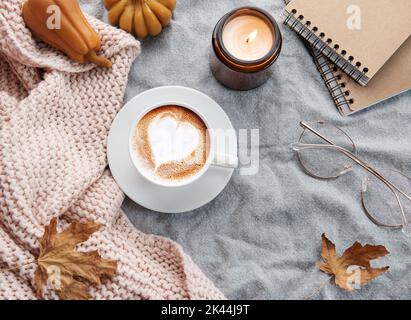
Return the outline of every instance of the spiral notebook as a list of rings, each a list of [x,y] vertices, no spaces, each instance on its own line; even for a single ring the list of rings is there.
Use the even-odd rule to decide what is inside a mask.
[[[411,33],[411,20],[409,16],[411,12],[411,0],[358,0],[354,3],[350,0],[293,0],[287,6],[283,15],[286,24],[296,31],[310,44],[361,85],[366,85],[409,37]],[[356,22],[354,25],[350,17],[356,13]]]
[[[338,109],[342,115],[349,115],[374,105],[380,102],[402,93],[411,89],[411,38],[409,38],[396,52],[373,78],[366,87],[360,85],[350,78],[323,55],[318,50],[314,49],[313,54],[318,68],[333,98]]]

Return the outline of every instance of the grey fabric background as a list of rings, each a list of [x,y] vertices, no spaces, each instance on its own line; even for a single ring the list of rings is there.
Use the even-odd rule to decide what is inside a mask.
[[[372,224],[364,214],[360,203],[361,173],[360,169],[335,181],[319,181],[311,178],[302,172],[289,145],[298,138],[300,120],[326,119],[346,130],[355,141],[363,158],[379,167],[393,167],[411,175],[411,91],[370,109],[347,118],[340,117],[308,51],[294,33],[281,24],[284,43],[282,53],[275,67],[275,74],[267,84],[253,91],[237,92],[222,87],[213,77],[209,68],[210,37],[214,26],[220,17],[233,8],[250,4],[264,8],[278,18],[284,6],[282,0],[190,0],[177,0],[178,4],[172,24],[159,37],[142,41],[142,53],[131,70],[125,101],[147,89],[165,85],[180,85],[195,88],[209,95],[223,107],[236,128],[258,128],[260,132],[260,166],[258,174],[251,176],[241,176],[236,172],[226,189],[212,202],[200,209],[185,214],[162,214],[149,211],[127,199],[123,207],[133,224],[140,230],[169,237],[178,242],[201,268],[230,299],[370,299],[411,298],[411,240],[407,240],[399,231],[384,230]],[[327,281],[327,276],[318,271],[314,265],[319,258],[321,241],[320,236],[324,232],[336,243],[340,253],[358,239],[361,243],[384,244],[391,253],[375,265],[390,265],[390,271],[355,293],[346,293]],[[82,4],[86,11],[106,21],[106,13],[100,1],[82,0]]]

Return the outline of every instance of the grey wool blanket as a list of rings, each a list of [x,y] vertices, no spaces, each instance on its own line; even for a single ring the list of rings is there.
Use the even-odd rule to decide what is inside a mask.
[[[394,168],[411,176],[411,91],[347,118],[340,116],[312,60],[311,55],[297,35],[281,23],[279,17],[284,7],[284,0],[210,0],[206,1],[188,0],[177,0],[177,6],[171,26],[167,28],[156,38],[142,41],[142,51],[131,70],[125,102],[145,90],[162,85],[180,85],[194,88],[210,96],[218,102],[229,116],[235,128],[260,129],[260,158],[258,174],[243,177],[237,170],[227,187],[214,201],[195,211],[181,214],[163,214],[150,211],[128,200],[124,201],[123,208],[135,227],[145,232],[165,236],[177,241],[223,293],[230,299],[398,299],[411,297],[411,242],[400,231],[383,229],[373,224],[365,215],[361,205],[360,196],[362,171],[359,167],[354,172],[332,181],[315,180],[303,173],[289,145],[299,139],[299,121],[324,119],[344,129],[355,141],[362,158],[378,167]],[[210,71],[209,58],[212,31],[219,18],[230,10],[245,5],[257,6],[269,11],[279,22],[283,38],[283,50],[276,64],[274,75],[263,87],[247,92],[239,92],[226,89],[217,82]],[[390,265],[389,272],[372,281],[360,290],[350,293],[344,292],[315,267],[315,262],[319,260],[322,232],[335,242],[340,253],[355,241],[386,246],[390,253],[375,265]],[[107,14],[100,1],[84,0],[80,3],[85,11],[107,22]]]

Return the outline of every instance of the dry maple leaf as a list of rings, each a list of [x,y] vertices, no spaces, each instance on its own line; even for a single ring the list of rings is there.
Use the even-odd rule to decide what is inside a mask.
[[[366,284],[371,280],[386,272],[389,268],[388,266],[381,268],[371,268],[370,261],[384,256],[390,254],[385,247],[380,245],[378,246],[367,245],[363,246],[358,242],[356,242],[344,252],[342,256],[338,256],[336,252],[335,245],[322,233],[322,245],[321,256],[324,262],[316,262],[319,269],[324,272],[335,277],[335,283],[340,287],[348,291],[353,291],[352,283],[362,286]],[[361,268],[356,270],[350,269],[355,266],[359,266]]]
[[[116,273],[117,267],[117,262],[112,260],[108,260],[101,258],[97,251],[87,252],[79,252],[75,251],[76,246],[82,242],[86,241],[92,234],[100,229],[103,225],[90,221],[85,223],[81,223],[76,221],[72,223],[61,233],[57,233],[57,219],[53,218],[45,229],[43,236],[39,240],[40,253],[37,262],[38,266],[35,275],[36,294],[39,298],[43,298],[43,285],[47,284],[51,285],[61,299],[68,299],[72,300],[85,299],[89,299],[90,296],[87,291],[89,284],[101,285],[101,277],[107,277],[112,276]]]

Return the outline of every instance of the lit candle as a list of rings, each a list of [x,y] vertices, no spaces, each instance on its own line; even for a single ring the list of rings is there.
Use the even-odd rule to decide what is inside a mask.
[[[250,7],[244,7],[232,11],[225,15],[217,24],[214,30],[213,35],[211,59],[211,68],[218,81],[230,88],[240,90],[247,90],[255,88],[266,82],[270,77],[272,73],[272,66],[280,54],[282,45],[282,39],[280,31],[277,24],[272,16],[265,11],[261,9]]]
[[[269,25],[262,18],[252,15],[240,15],[229,21],[224,27],[222,37],[224,46],[230,54],[241,60],[248,61],[252,61],[260,59],[269,53],[273,46],[274,42],[274,35]]]

